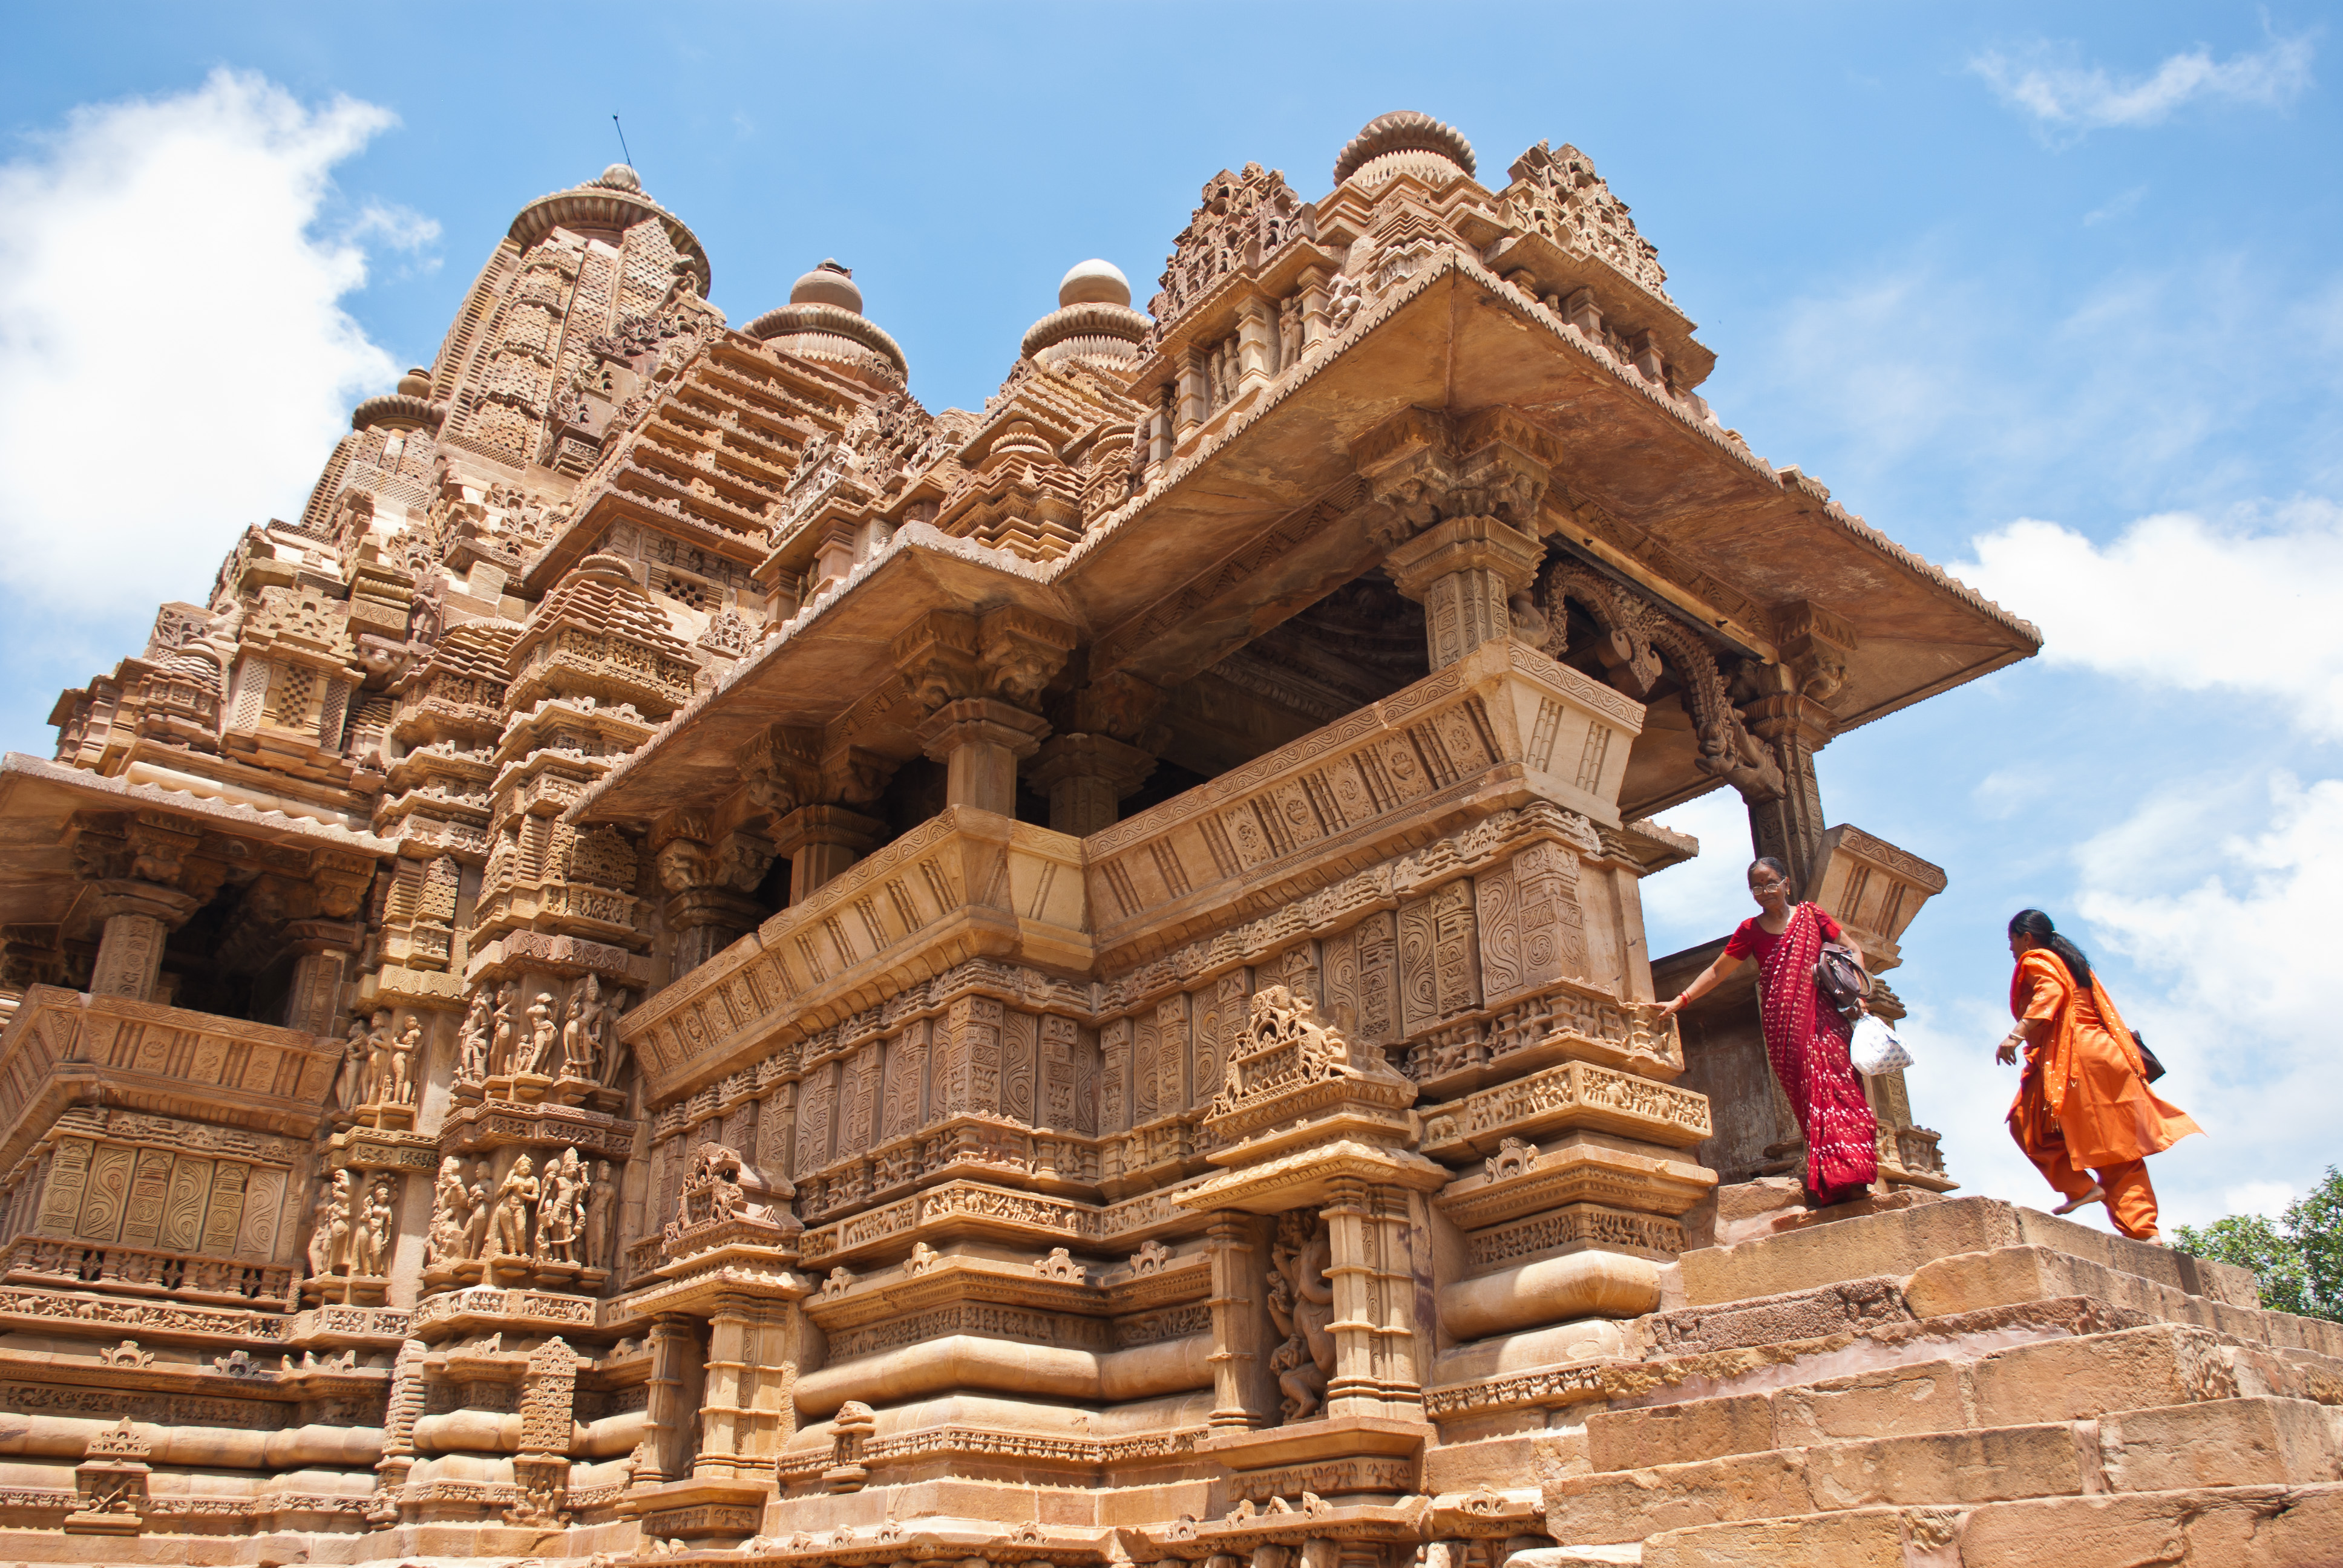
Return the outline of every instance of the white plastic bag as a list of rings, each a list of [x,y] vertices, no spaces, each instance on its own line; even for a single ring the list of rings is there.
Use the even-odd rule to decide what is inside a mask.
[[[1868,1012],[1855,1021],[1849,1055],[1855,1069],[1868,1077],[1909,1068],[1913,1060],[1886,1021]]]

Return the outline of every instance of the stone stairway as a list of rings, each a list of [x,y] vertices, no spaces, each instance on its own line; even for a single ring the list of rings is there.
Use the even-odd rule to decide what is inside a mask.
[[[1558,1410],[1539,1443],[1546,1532],[1563,1545],[1512,1553],[1508,1568],[1641,1563],[1646,1568],[1824,1565],[1871,1568],[2136,1568],[2147,1564],[2339,1568],[2343,1552],[2343,1326],[2258,1310],[2249,1275],[1990,1200],[1962,1199],[1718,1225],[1738,1240],[1683,1255],[1680,1303],[1632,1325],[1642,1360],[1604,1369],[1604,1400],[1574,1429]]]

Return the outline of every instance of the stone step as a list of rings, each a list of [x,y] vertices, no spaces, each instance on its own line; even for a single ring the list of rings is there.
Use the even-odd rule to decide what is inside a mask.
[[[2283,1350],[2308,1350],[2328,1357],[2343,1358],[2343,1324],[2291,1315],[2204,1295],[2052,1247],[2031,1244],[1946,1256],[1921,1265],[1902,1282],[1906,1308],[1920,1318],[1956,1314],[2037,1299],[2086,1296],[2164,1322],[2197,1323],[2243,1341]]]
[[[2249,1309],[2259,1304],[2249,1271],[2129,1240],[2002,1201],[1977,1197],[1951,1199],[1896,1210],[1855,1213],[1764,1238],[1686,1251],[1680,1260],[1685,1302],[1694,1306],[1810,1290],[1839,1282],[1884,1276],[1907,1277],[1936,1260],[2014,1247],[2040,1247],[2213,1302]]]
[[[2342,1479],[2343,1419],[2330,1406],[2259,1395],[2113,1412],[2101,1419],[1847,1439],[1587,1473],[1548,1481],[1544,1493],[1548,1533],[1559,1539],[1596,1542],[1642,1541],[1657,1531],[1886,1507],[1971,1507],[2025,1498],[2086,1495],[2123,1490],[2319,1484]]]
[[[2210,1331],[2190,1325],[2156,1324],[2117,1332],[2049,1339],[1967,1356],[1949,1355],[1765,1391],[1618,1408],[1591,1413],[1585,1422],[1587,1467],[1595,1472],[1640,1468],[1835,1441],[2088,1420],[2108,1412],[2261,1394],[2343,1405],[2343,1368],[2315,1365],[2253,1347],[2228,1344]]]
[[[1643,1568],[2335,1568],[2343,1562],[2343,1483],[2306,1485],[2209,1488],[2023,1500],[1965,1509],[1887,1507],[1688,1526],[1655,1533],[1644,1543]]]

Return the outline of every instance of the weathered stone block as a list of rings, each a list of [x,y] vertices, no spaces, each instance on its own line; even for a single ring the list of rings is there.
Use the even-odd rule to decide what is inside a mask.
[[[2265,1397],[2213,1400],[2155,1409],[2127,1410],[2103,1418],[2098,1424],[2110,1489],[2129,1492],[2167,1491],[2196,1487],[2323,1483],[2338,1481],[2338,1412],[2315,1403]]]
[[[1772,1400],[1777,1442],[1783,1446],[1797,1446],[1839,1440],[1956,1430],[1970,1424],[1963,1369],[1951,1362],[1938,1361],[1781,1391]]]
[[[1772,1519],[1676,1529],[1654,1534],[1644,1543],[1643,1568],[1907,1568],[1903,1522],[1898,1513],[1891,1510],[1824,1516]]]
[[[2211,1332],[2191,1327],[2159,1325],[2116,1333],[2053,1341],[2014,1348],[1983,1358],[1971,1372],[1978,1424],[1987,1426],[2091,1419],[2108,1412],[2228,1397],[2237,1392],[2236,1380]]]
[[[1795,1452],[1772,1451],[1698,1462],[1593,1474],[1548,1483],[1544,1492],[1549,1524],[1574,1541],[1600,1543],[1640,1541],[1657,1532],[1702,1524],[1803,1514],[1816,1511],[1806,1484],[1803,1457]]]
[[[1595,1472],[1626,1470],[1703,1460],[1729,1454],[1758,1452],[1775,1447],[1772,1408],[1764,1395],[1743,1395],[1590,1414],[1586,1424],[1589,1460]]]

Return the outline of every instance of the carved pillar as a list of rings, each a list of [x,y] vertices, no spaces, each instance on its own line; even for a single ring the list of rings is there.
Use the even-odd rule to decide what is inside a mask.
[[[1182,362],[1178,378],[1178,397],[1175,413],[1174,437],[1176,444],[1185,446],[1209,413],[1209,350],[1202,345],[1192,345],[1187,350]]]
[[[1813,897],[1825,827],[1813,757],[1835,735],[1836,718],[1825,705],[1845,684],[1848,658],[1859,647],[1859,638],[1848,622],[1812,601],[1799,599],[1778,608],[1774,614],[1781,662],[1744,670],[1757,693],[1740,709],[1750,731],[1768,747],[1782,774],[1783,790],[1780,799],[1751,803],[1752,839],[1756,854],[1783,859],[1802,897]]]
[[[363,940],[363,928],[357,923],[323,920],[288,921],[285,929],[287,947],[296,956],[284,1026],[318,1035],[332,1032],[343,990]],[[419,1075],[423,1064],[414,1064]]]
[[[969,698],[945,704],[918,732],[928,757],[947,765],[947,802],[1014,817],[1018,760],[1035,752],[1050,728],[1040,717],[990,698]]]
[[[692,1442],[697,1431],[696,1412],[699,1397],[700,1366],[695,1321],[682,1314],[662,1314],[655,1319],[648,1337],[653,1358],[648,1383],[647,1422],[651,1431],[647,1464],[637,1471],[633,1481],[638,1486],[683,1479],[689,1472]]]
[[[574,1426],[574,1391],[578,1357],[563,1339],[557,1335],[529,1353],[520,1392],[521,1448],[513,1462],[514,1481],[521,1498],[506,1511],[507,1523],[549,1529],[567,1523],[568,1450]]]
[[[1302,297],[1303,302],[1303,352],[1305,356],[1318,352],[1332,335],[1327,314],[1331,275],[1322,267],[1313,266],[1304,270],[1300,278]]]
[[[799,808],[776,825],[773,843],[778,853],[790,860],[790,903],[796,905],[857,861],[886,839],[886,824],[836,805],[814,805]]]
[[[1483,643],[1509,636],[1512,625],[1508,599],[1532,584],[1544,551],[1542,542],[1493,516],[1466,516],[1438,523],[1391,550],[1384,563],[1403,595],[1424,605],[1430,666],[1435,670],[1457,662]]]
[[[782,1435],[790,1429],[788,1381],[793,1367],[789,1307],[745,1296],[721,1295],[711,1321],[699,1452],[690,1470],[694,1480],[769,1480]]]
[[[1146,751],[1105,735],[1080,733],[1055,736],[1041,745],[1026,777],[1047,792],[1051,806],[1050,825],[1055,830],[1081,838],[1112,825],[1118,819],[1121,799],[1135,791],[1156,767],[1156,759]]]
[[[1749,729],[1771,749],[1782,774],[1783,789],[1779,798],[1748,804],[1752,840],[1755,855],[1775,857],[1785,863],[1800,897],[1807,896],[1825,828],[1814,757],[1832,737],[1832,717],[1818,702],[1793,694],[1763,697],[1743,708]]]
[[[1329,1332],[1335,1346],[1335,1365],[1328,1382],[1325,1410],[1329,1416],[1379,1415],[1384,1413],[1375,1363],[1378,1324],[1373,1303],[1373,1270],[1370,1261],[1369,1197],[1363,1182],[1346,1180],[1337,1182],[1333,1201],[1322,1211],[1329,1228],[1329,1264],[1325,1271],[1333,1297]]]
[[[808,593],[818,593],[824,583],[842,579],[851,573],[855,565],[859,529],[841,521],[835,521],[829,526],[817,548],[813,568],[808,587]]]
[[[737,829],[718,832],[709,813],[694,809],[667,812],[654,826],[651,840],[658,876],[670,895],[664,910],[669,926],[676,933],[675,964],[678,976],[709,960],[760,922],[766,911],[751,896],[775,857],[775,846],[761,836]]]
[[[195,913],[201,902],[191,895],[147,882],[127,879],[109,879],[92,884],[90,908],[103,926],[90,987],[94,994],[146,1001],[153,998],[167,936]]]
[[[1275,304],[1257,296],[1239,305],[1238,354],[1240,394],[1267,384],[1276,370],[1276,337]]]
[[[1255,1234],[1258,1222],[1244,1213],[1224,1212],[1215,1215],[1207,1232],[1212,1277],[1212,1362],[1215,1399],[1209,1424],[1214,1430],[1249,1430],[1275,1424],[1275,1399],[1266,1371],[1263,1292],[1265,1265]]]

